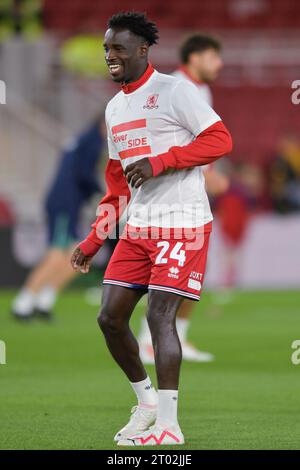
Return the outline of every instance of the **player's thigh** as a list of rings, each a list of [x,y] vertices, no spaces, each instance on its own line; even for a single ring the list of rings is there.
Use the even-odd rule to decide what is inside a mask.
[[[144,290],[127,288],[115,285],[110,285],[108,284],[103,286],[102,305],[98,317],[98,321],[101,326],[109,324],[118,325],[128,323],[135,307],[140,299],[145,294]]]
[[[143,291],[147,290],[151,273],[152,263],[147,251],[147,247],[143,240],[120,239],[109,262],[104,275],[103,284],[108,285],[114,285],[122,287],[130,288],[135,290],[139,289]]]

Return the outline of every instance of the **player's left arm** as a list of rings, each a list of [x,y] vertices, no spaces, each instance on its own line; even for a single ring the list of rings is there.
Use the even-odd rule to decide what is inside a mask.
[[[171,147],[168,152],[160,155],[150,161],[154,177],[171,169],[175,169],[179,170],[196,166],[201,166],[209,164],[230,153],[232,149],[232,139],[230,134],[223,122],[219,120],[200,133],[191,143],[185,146],[181,146]]]
[[[142,159],[126,167],[125,173],[128,183],[137,188],[145,181],[153,176],[157,176],[171,169],[177,170],[209,164],[232,151],[232,139],[230,133],[214,110],[200,98],[197,89],[191,84],[180,82],[177,87],[178,88],[171,101],[173,109],[173,114],[179,125],[190,131],[195,137],[193,141],[187,145],[171,147],[168,151],[155,157]]]

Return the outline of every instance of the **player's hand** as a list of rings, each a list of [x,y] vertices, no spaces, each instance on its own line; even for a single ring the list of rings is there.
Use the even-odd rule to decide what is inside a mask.
[[[71,257],[71,264],[73,268],[76,272],[80,272],[84,274],[89,272],[91,262],[92,258],[91,256],[85,256],[81,250],[78,246],[74,251]]]
[[[148,158],[144,158],[129,165],[125,168],[125,175],[129,184],[133,187],[137,188],[141,186],[146,180],[150,179],[153,175],[152,167],[150,163]]]

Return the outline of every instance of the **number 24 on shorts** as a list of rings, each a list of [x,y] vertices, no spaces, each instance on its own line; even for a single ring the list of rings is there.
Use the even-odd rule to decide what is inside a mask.
[[[183,243],[178,241],[171,251],[169,255],[169,258],[172,259],[178,260],[178,266],[184,266],[185,260],[186,262],[185,250],[181,249],[183,245]],[[167,241],[161,241],[157,243],[157,247],[162,249],[161,250],[157,257],[156,256],[155,264],[166,264],[168,263],[168,257],[164,257],[167,253],[170,247],[170,243]]]

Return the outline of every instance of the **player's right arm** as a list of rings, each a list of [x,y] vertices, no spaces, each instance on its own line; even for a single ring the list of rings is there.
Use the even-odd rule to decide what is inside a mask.
[[[74,270],[83,273],[88,273],[92,258],[98,251],[104,243],[106,239],[113,230],[118,222],[128,203],[130,198],[130,193],[120,160],[113,146],[108,129],[108,135],[109,159],[106,170],[105,176],[107,187],[107,192],[100,202],[97,209],[97,218],[92,225],[92,229],[88,235],[79,245],[74,251],[71,258],[71,264]]]
[[[74,251],[71,258],[71,263],[74,270],[83,273],[88,273],[92,258],[98,251],[104,243],[109,234],[113,231],[128,203],[130,197],[130,193],[127,182],[125,178],[121,164],[119,160],[109,159],[106,171],[107,192],[100,202],[97,211],[98,216],[96,220],[92,225],[92,229],[88,235],[79,245]]]

